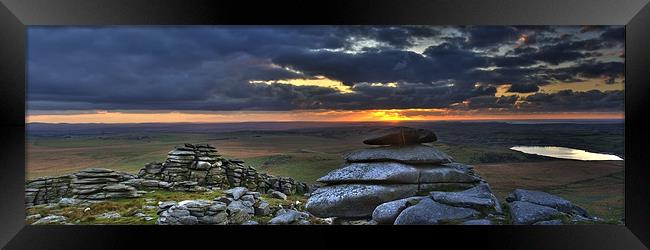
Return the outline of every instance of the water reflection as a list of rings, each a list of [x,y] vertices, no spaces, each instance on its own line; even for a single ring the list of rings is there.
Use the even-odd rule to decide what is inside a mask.
[[[589,161],[596,160],[624,160],[618,156],[607,154],[595,153],[577,149],[563,147],[547,146],[516,146],[509,149],[529,154],[539,155],[557,158]]]

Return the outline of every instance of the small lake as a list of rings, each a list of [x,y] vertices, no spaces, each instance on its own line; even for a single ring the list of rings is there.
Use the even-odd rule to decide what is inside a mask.
[[[568,159],[588,161],[605,160],[624,160],[618,156],[607,154],[595,153],[577,149],[563,147],[549,146],[516,146],[509,149],[529,154],[540,155],[545,156],[564,159]]]

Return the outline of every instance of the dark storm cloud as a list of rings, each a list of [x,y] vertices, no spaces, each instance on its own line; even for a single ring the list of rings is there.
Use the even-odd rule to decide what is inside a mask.
[[[529,93],[537,91],[537,86],[559,81],[564,82],[581,81],[585,78],[600,78],[611,84],[622,77],[624,66],[619,54],[615,56],[619,61],[604,62],[596,59],[608,50],[621,50],[624,31],[622,27],[605,27],[582,32],[578,26],[567,32],[565,27],[540,26],[438,27],[416,26],[328,26],[306,27],[244,27],[168,27],[162,28],[140,27],[103,27],[97,28],[31,27],[28,32],[28,72],[27,97],[29,110],[85,110],[89,109],[152,110],[284,110],[301,109],[442,108],[468,100],[470,108],[493,107],[507,107],[513,100],[494,97],[498,85],[511,83],[510,92]],[[285,79],[314,79],[321,76],[340,81],[352,89],[353,93],[343,93],[327,87],[255,83],[250,81],[281,81]],[[423,41],[428,45],[418,53],[410,49]],[[377,83],[394,83],[394,87],[383,86]]]
[[[481,48],[490,47],[501,45],[504,43],[514,43],[518,38],[521,33],[517,29],[516,27],[506,26],[477,26],[473,27],[469,27],[466,31],[468,35],[468,41],[466,45],[470,47],[477,47]]]
[[[549,94],[545,93],[538,93],[522,98],[525,102],[522,106],[523,109],[529,110],[552,111],[572,111],[593,110],[616,111],[622,111],[624,107],[624,95],[623,91],[606,91],[592,90],[584,92],[575,92],[571,90],[563,90],[556,93]]]
[[[494,108],[503,109],[511,109],[513,105],[514,105],[518,98],[517,96],[503,96],[499,97],[491,96],[479,96],[477,97],[473,97],[468,99],[468,104],[467,104],[470,109],[485,109],[489,108],[494,109]]]
[[[507,91],[507,92],[522,93],[529,93],[536,92],[540,89],[539,88],[537,85],[533,84],[512,84]]]

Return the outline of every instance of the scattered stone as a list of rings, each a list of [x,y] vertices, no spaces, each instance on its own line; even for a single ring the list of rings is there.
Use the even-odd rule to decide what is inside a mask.
[[[41,218],[42,217],[41,214],[32,214],[34,215],[29,215],[25,218],[28,220],[37,220]]]
[[[64,206],[72,206],[77,205],[82,202],[81,201],[77,199],[71,198],[61,198],[58,203],[59,205]]]
[[[32,224],[33,225],[52,224],[61,224],[65,222],[66,222],[66,217],[57,215],[48,215],[48,216],[38,219],[37,221]]]
[[[285,225],[292,224],[301,220],[304,220],[310,217],[307,213],[299,212],[295,210],[287,209],[282,209],[276,213],[276,217],[272,218],[268,223],[268,224],[277,225]]]
[[[274,192],[270,192],[272,193],[270,194],[272,198],[280,199],[285,200],[287,199],[287,195],[281,192],[277,191],[272,191]]]
[[[245,222],[240,225],[258,225],[260,224],[256,221],[252,220],[249,220]]]
[[[375,225],[379,224],[377,222],[373,220],[363,219],[353,219],[341,218],[337,218],[333,223],[333,224],[338,225],[362,225],[360,226],[369,225]]]
[[[120,218],[122,217],[119,213],[115,212],[108,212],[101,214],[95,217],[105,219],[111,219]]]

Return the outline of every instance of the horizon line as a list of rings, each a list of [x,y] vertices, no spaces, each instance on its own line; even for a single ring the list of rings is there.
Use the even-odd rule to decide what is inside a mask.
[[[110,122],[103,122],[25,122],[25,124],[58,124],[62,125],[67,124],[105,124],[109,125],[132,124],[228,124],[251,123],[410,123],[433,122],[459,122],[478,121],[495,122],[502,121],[500,122],[515,121],[576,121],[621,120],[625,121],[625,117],[618,118],[515,118],[511,119],[495,118],[456,119],[444,120],[388,120],[366,121],[331,121],[313,120],[273,121],[269,120],[255,121],[227,122],[186,122],[182,121],[174,122]]]

